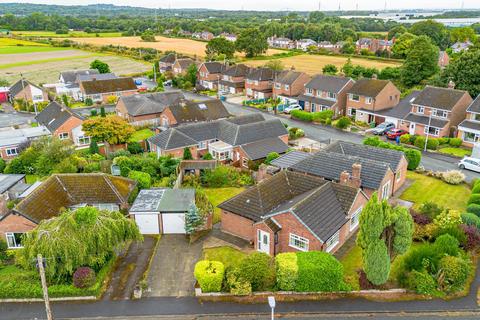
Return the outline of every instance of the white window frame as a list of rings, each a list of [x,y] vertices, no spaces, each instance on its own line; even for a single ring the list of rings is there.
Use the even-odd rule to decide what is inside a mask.
[[[289,90],[290,88],[291,87],[287,84],[284,85],[285,90]]]
[[[480,138],[480,135],[473,132],[468,131],[464,131],[462,135],[462,137],[463,141],[470,142],[478,142]],[[472,135],[474,136],[473,139],[467,138],[467,135]]]
[[[359,102],[360,100],[360,96],[356,94],[349,94],[349,100],[352,101]]]
[[[308,95],[312,95],[313,93],[313,89],[311,88],[306,88],[306,92]]]
[[[67,132],[63,132],[59,134],[58,135],[58,136],[60,140],[64,140],[69,139],[69,133]]]
[[[281,83],[275,83],[275,89],[276,89],[280,90],[281,88]]]
[[[366,97],[365,99],[365,103],[368,104],[372,104],[373,100],[373,98],[371,97]]]
[[[359,226],[359,221],[360,215],[362,211],[363,207],[360,207],[353,213],[350,219],[350,231],[352,231],[357,228],[358,224]]]
[[[348,111],[347,110],[349,116],[354,116],[356,114],[356,109],[354,108],[349,108]],[[355,109],[355,112],[352,111],[354,111]]]
[[[439,136],[440,132],[440,129],[435,127],[427,126],[425,126],[424,131],[425,134],[431,136]],[[435,130],[435,131],[436,132],[432,133],[428,130],[431,128]]]
[[[91,140],[92,139],[88,136],[79,136],[77,139],[77,144],[80,145],[86,145],[90,144]]]
[[[248,160],[250,159],[243,157],[242,158],[242,166],[246,168],[248,168]]]
[[[290,233],[289,236],[289,246],[300,251],[304,251],[305,252],[309,250],[309,241],[308,239],[297,235],[292,233]]]
[[[207,141],[200,141],[198,145],[198,150],[204,150],[208,148],[208,146]]]
[[[387,200],[389,198],[391,190],[391,185],[390,181],[387,181],[382,187],[382,200]]]
[[[328,92],[327,95],[328,98],[331,99],[337,99],[337,94],[332,92]]]
[[[9,249],[14,249],[23,248],[23,246],[21,245],[17,245],[17,242],[15,238],[15,234],[24,234],[20,232],[6,232],[5,235],[6,235],[7,245]],[[13,241],[13,245],[11,245],[12,242],[10,241]]]
[[[446,110],[434,109],[433,111],[433,115],[436,117],[443,118],[447,118],[448,116],[448,112]],[[440,115],[439,116],[439,111],[442,114]]]
[[[17,156],[18,154],[18,148],[16,147],[12,147],[14,148],[9,148],[5,149],[6,155],[9,156]]]
[[[326,252],[330,252],[333,249],[339,244],[340,240],[340,230],[339,230],[326,241]]]
[[[425,108],[421,106],[417,106],[417,110],[416,110],[417,112],[416,113],[420,114],[424,114],[425,110]]]

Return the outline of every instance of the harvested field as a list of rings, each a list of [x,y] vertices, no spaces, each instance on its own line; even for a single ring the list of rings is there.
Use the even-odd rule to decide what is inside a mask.
[[[150,64],[119,56],[98,54],[79,50],[68,50],[47,53],[43,52],[26,54],[0,55],[0,78],[5,79],[10,82],[14,82],[20,79],[20,74],[34,83],[51,83],[57,81],[61,71],[79,69],[84,69],[89,68],[90,63],[95,59],[99,59],[109,64],[111,70],[118,75],[125,75],[144,72],[152,69]]]
[[[322,72],[322,68],[327,64],[334,64],[339,70],[344,65],[348,58],[340,56],[308,55],[300,55],[296,56],[279,59],[284,65],[286,69],[290,69],[293,66],[296,70],[305,72],[312,75]],[[372,60],[353,57],[350,59],[354,65],[360,65],[366,67],[374,67],[380,69],[387,67],[393,67],[400,66],[400,62]],[[263,60],[250,60],[245,62],[247,64],[253,66],[263,66],[267,61]]]
[[[189,39],[173,38],[169,38],[160,36],[156,36],[157,42],[145,42],[140,39],[140,37],[122,37],[100,38],[70,38],[70,40],[80,43],[86,43],[99,46],[111,44],[112,45],[117,45],[129,47],[137,47],[154,48],[161,51],[175,50],[176,52],[188,55],[196,55],[201,57],[205,56],[206,42],[198,41]],[[280,53],[285,51],[270,49],[267,52],[268,55],[272,55],[276,53]]]
[[[46,44],[37,43],[35,42],[16,39],[10,38],[0,37],[0,56],[6,54],[14,54],[36,52],[41,52],[58,51],[65,50],[65,48],[60,48],[52,47]]]
[[[18,36],[27,37],[50,38],[55,38],[78,37],[94,37],[98,34],[98,37],[116,37],[122,36],[120,32],[101,33],[88,33],[81,31],[72,31],[67,34],[58,34],[53,31],[12,31],[13,35]]]

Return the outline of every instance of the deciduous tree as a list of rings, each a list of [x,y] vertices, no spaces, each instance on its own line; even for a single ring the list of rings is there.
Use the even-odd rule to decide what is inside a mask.
[[[135,129],[123,119],[121,117],[114,115],[109,115],[103,118],[101,117],[85,120],[82,127],[86,135],[97,141],[105,141],[111,144],[119,144],[127,142],[132,135],[135,131]]]
[[[420,36],[411,42],[411,48],[408,53],[405,62],[402,67],[401,74],[401,79],[404,84],[408,86],[412,86],[418,84],[423,80],[427,79],[437,73],[439,69],[438,65],[439,49],[431,41],[427,36]]]
[[[212,59],[216,56],[222,55],[223,54],[228,59],[234,58],[233,57],[236,49],[235,48],[235,44],[232,42],[223,37],[219,37],[213,39],[209,41],[206,47],[206,53],[208,58]]]
[[[250,58],[261,54],[265,53],[268,48],[268,45],[266,37],[259,29],[255,28],[249,28],[241,32],[236,42],[236,46],[237,50],[245,53],[246,57]]]
[[[90,64],[90,68],[92,69],[96,69],[102,74],[111,72],[108,64],[97,59],[96,59]]]

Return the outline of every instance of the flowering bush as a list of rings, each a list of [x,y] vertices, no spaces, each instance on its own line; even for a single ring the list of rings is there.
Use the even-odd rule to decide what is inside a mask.
[[[88,267],[79,267],[75,272],[73,275],[73,283],[75,287],[80,288],[87,288],[93,285],[94,284],[96,279],[94,270]]]
[[[432,219],[428,216],[424,214],[413,212],[411,214],[414,222],[419,225],[426,225],[432,222]]]
[[[465,180],[465,175],[461,172],[457,170],[449,170],[451,171],[444,172],[441,177],[443,181],[449,184],[456,185],[463,183]]]
[[[443,211],[434,219],[434,223],[438,228],[442,229],[445,229],[455,227],[462,223],[461,215],[459,211],[447,209]]]

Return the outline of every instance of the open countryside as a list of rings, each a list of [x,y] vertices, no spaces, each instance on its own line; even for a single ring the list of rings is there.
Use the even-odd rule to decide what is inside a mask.
[[[7,54],[14,54],[36,52],[40,52],[61,51],[66,49],[64,48],[60,48],[49,46],[50,45],[35,42],[17,39],[5,38],[0,38],[0,55]],[[12,62],[17,60],[9,60]],[[3,64],[0,59],[0,64]]]

